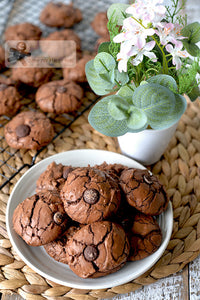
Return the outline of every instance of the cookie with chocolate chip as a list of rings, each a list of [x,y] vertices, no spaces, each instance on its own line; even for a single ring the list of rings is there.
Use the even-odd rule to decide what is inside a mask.
[[[6,125],[4,129],[5,138],[9,146],[13,148],[20,149],[39,149],[44,146],[48,144],[53,138],[54,134],[54,130],[52,125],[49,119],[43,113],[34,111],[25,111],[18,114],[10,121]]]
[[[103,163],[99,165],[95,165],[94,168],[95,168],[105,171],[111,176],[115,178],[117,180],[119,180],[119,178],[123,170],[128,169],[128,167],[121,164],[116,163],[114,164],[108,164],[105,162],[103,162]]]
[[[62,68],[63,74],[64,79],[68,81],[68,80],[71,81],[71,80],[77,82],[85,82],[87,81],[85,71],[85,66],[88,61],[94,58],[90,55],[84,55],[81,59],[77,61],[76,65],[72,68],[66,68],[64,67]],[[65,65],[65,60],[64,58],[62,65]]]
[[[83,90],[81,86],[72,81],[68,81],[66,82],[62,80],[57,80],[59,81],[55,81],[49,82],[43,85],[37,90],[36,95],[36,101],[42,111],[46,112],[57,113],[68,113],[76,111],[81,105],[83,96]]]
[[[67,4],[60,2],[56,3],[50,2],[44,7],[40,15],[40,21],[44,24],[51,27],[62,27],[69,28],[73,26],[74,24],[79,23],[82,19],[82,14],[80,10],[80,9],[73,7],[73,3]]]
[[[39,177],[36,183],[36,192],[38,192],[46,190],[55,190],[59,192],[65,182],[67,178],[69,173],[74,169],[70,166],[65,166],[61,164],[62,163],[57,164],[54,162],[52,162],[47,168]]]
[[[40,38],[42,34],[42,33],[41,29],[37,26],[27,22],[23,23],[22,23],[9,26],[5,31],[4,36],[4,37],[7,42],[15,40],[16,41],[29,41],[28,43],[30,48],[33,49],[34,49],[38,47],[38,41]]]
[[[47,55],[52,58],[61,59],[65,57],[70,57],[70,56],[74,50],[76,55],[76,51],[80,51],[81,49],[81,41],[79,37],[73,30],[69,29],[63,29],[65,30],[55,31],[49,34],[48,36],[41,38],[40,43],[40,47],[43,52]],[[58,43],[59,41],[59,45],[58,47]]]
[[[154,217],[138,212],[134,215],[134,219],[131,227],[129,230],[128,234],[130,245],[130,254],[128,260],[130,261],[134,261],[142,259],[150,255],[156,251],[160,246],[162,241],[162,233],[158,223]]]
[[[17,90],[15,86],[8,85],[4,83],[0,83],[0,115],[5,115],[10,116],[15,115],[18,110],[20,107],[20,95]]]
[[[16,81],[36,88],[45,83],[49,81],[53,74],[52,68],[48,67],[47,63],[45,61],[44,63],[39,61],[35,56],[34,58],[24,59],[21,60],[14,65],[12,69],[12,73],[11,75],[12,79]]]
[[[44,248],[48,254],[50,256],[57,261],[61,262],[62,263],[68,264],[67,255],[66,256],[67,248],[66,250],[67,245],[67,241],[71,238],[72,238],[75,233],[80,229],[80,226],[70,226],[64,233],[62,236],[55,240],[45,245],[44,244]]]
[[[120,180],[120,185],[125,195],[127,202],[138,210],[145,214],[150,215],[158,215],[165,211],[168,205],[169,199],[167,196],[166,191],[163,185],[159,182],[158,178],[147,170],[143,170],[130,168],[125,170],[121,173]]]
[[[44,245],[54,240],[60,236],[65,230],[68,222],[67,216],[64,210],[62,202],[58,193],[47,191],[32,195],[33,196],[27,198],[17,206],[13,214],[13,227],[17,234],[21,236],[24,241],[29,245],[34,246],[39,246]]]
[[[99,36],[109,39],[109,32],[107,26],[108,20],[107,16],[107,12],[98,12],[95,16],[92,22],[91,21],[91,25],[93,29]]]
[[[77,168],[71,172],[70,172],[64,185],[61,190],[61,197],[63,201],[65,210],[70,217],[74,220],[82,224],[86,224],[107,219],[113,215],[117,211],[120,204],[121,196],[120,189],[117,181],[116,181],[110,176],[106,172],[90,167],[84,167],[80,168]]]
[[[123,267],[127,260],[129,253],[129,243],[125,233],[122,227],[118,224],[106,221],[96,222],[84,226],[74,234],[72,238],[67,242],[67,258],[68,264],[72,271],[79,276],[83,278],[94,278],[107,275],[117,271],[118,270]]]

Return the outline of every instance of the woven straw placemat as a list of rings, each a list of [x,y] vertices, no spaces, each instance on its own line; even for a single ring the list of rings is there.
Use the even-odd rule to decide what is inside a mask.
[[[174,223],[172,236],[168,246],[162,257],[153,267],[140,277],[128,283],[110,289],[96,290],[81,290],[63,286],[54,283],[47,280],[30,269],[16,254],[8,238],[5,222],[6,204],[10,193],[14,185],[19,178],[28,168],[25,168],[8,184],[0,191],[0,291],[4,293],[17,293],[26,299],[53,299],[51,300],[61,299],[92,300],[113,297],[117,295],[133,291],[144,285],[150,284],[159,279],[179,271],[187,264],[198,256],[200,252],[200,105],[197,100],[195,103],[189,103],[186,113],[182,117],[179,123],[177,130],[161,160],[149,168],[155,174],[159,177],[161,181],[167,188],[168,194],[173,204],[174,214]],[[46,157],[62,151],[80,148],[104,149],[116,152],[120,152],[116,139],[104,136],[93,130],[87,121],[87,113],[85,113],[68,129],[52,143],[37,157],[36,162]],[[35,155],[34,151],[20,151],[15,158],[13,162],[18,166],[24,163],[30,163],[31,157]]]

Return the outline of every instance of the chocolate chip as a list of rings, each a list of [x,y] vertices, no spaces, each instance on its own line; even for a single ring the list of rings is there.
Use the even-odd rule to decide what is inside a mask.
[[[94,203],[98,202],[99,198],[99,192],[95,189],[88,189],[86,190],[85,191],[83,197],[84,201],[89,204],[96,204]]]
[[[143,178],[146,183],[150,185],[150,184],[154,183],[153,182],[151,178],[151,175],[144,175]]]
[[[64,218],[63,214],[59,213],[61,212],[57,212],[55,213],[53,218],[55,223],[58,225],[62,224],[64,220]]]
[[[24,124],[20,124],[22,125],[17,126],[15,130],[16,132],[17,137],[21,138],[22,137],[28,136],[31,130],[29,126]]]
[[[7,84],[1,83],[0,84],[0,91],[6,90],[5,89],[9,86]]]
[[[86,260],[90,262],[95,260],[98,257],[99,253],[97,248],[93,245],[88,245],[84,250],[83,254]]]
[[[59,93],[64,93],[68,90],[63,86],[59,86],[56,91]]]
[[[63,168],[63,178],[66,179],[67,179],[67,178],[69,174],[73,169],[74,168],[68,167],[67,166]]]

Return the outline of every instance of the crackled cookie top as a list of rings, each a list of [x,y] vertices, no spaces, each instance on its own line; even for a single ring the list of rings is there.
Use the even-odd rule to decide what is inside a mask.
[[[38,149],[48,144],[52,139],[54,135],[54,131],[49,119],[42,113],[34,111],[24,111],[15,116],[12,120],[7,123],[4,129],[5,138],[9,146],[18,149],[24,148],[25,149]]]
[[[49,81],[53,74],[52,68],[46,67],[41,66],[39,59],[37,62],[37,58],[29,58],[27,63],[26,59],[23,59],[18,62],[17,63],[12,69],[12,79],[34,87],[39,87],[40,85]],[[21,66],[22,63],[24,67]],[[46,65],[46,63],[42,65]]]
[[[20,235],[26,243],[32,246],[38,246],[46,244],[54,240],[60,236],[66,228],[66,225],[68,221],[66,214],[64,210],[62,202],[58,193],[46,191],[34,195],[25,199],[23,202],[18,205],[14,212],[13,217],[13,226],[18,235]]]
[[[44,244],[44,248],[49,255],[57,261],[67,264],[68,264],[67,255],[66,256],[67,248],[66,250],[67,245],[67,241],[81,228],[78,226],[70,226],[64,233],[62,236],[55,240],[45,245]]]
[[[129,254],[129,243],[125,233],[123,229],[120,225],[110,222],[106,221],[96,222],[84,226],[80,229],[79,229],[67,243],[67,258],[69,266],[77,275],[83,278],[94,277],[92,278],[103,276],[114,272],[120,269],[125,263]]]
[[[83,91],[82,87],[74,82],[66,82],[62,80],[57,80],[59,81],[55,81],[49,82],[43,85],[37,90],[36,95],[36,101],[39,106],[44,112],[61,113],[67,113],[75,111],[81,106],[83,95]]]
[[[164,186],[160,183],[157,177],[152,174],[147,170],[134,169],[130,168],[130,169],[125,170],[121,173],[120,180],[120,185],[124,193],[129,204],[145,214],[150,215],[158,215],[162,213],[167,207],[169,200],[166,193]]]
[[[55,190],[59,192],[66,180],[68,176],[68,174],[74,169],[70,166],[65,166],[61,164],[62,163],[57,164],[54,162],[52,162],[47,168],[39,177],[36,183],[36,192],[39,192],[45,190]]]
[[[88,167],[81,168],[77,168],[70,173],[61,191],[61,197],[63,201],[65,210],[70,217],[74,220],[80,223],[85,224],[91,223],[97,221],[104,220],[105,218],[109,218],[112,214],[116,212],[120,204],[121,196],[120,190],[117,182],[110,176],[107,173],[100,170]]]
[[[135,214],[133,224],[128,233],[130,244],[130,254],[128,260],[133,261],[139,260],[144,258],[150,255],[156,251],[159,247],[161,245],[162,239],[162,235],[161,230],[158,223],[157,223],[156,219],[151,216],[146,215],[139,212]]]
[[[18,110],[20,106],[20,95],[17,90],[15,86],[8,85],[4,83],[0,83],[0,115],[14,115]]]
[[[65,80],[69,81],[71,80],[77,82],[86,82],[87,80],[85,72],[85,66],[87,62],[93,59],[93,56],[91,55],[87,55],[85,54],[82,58],[78,60],[75,66],[76,67],[71,68],[67,67],[62,69],[63,71],[63,76]],[[66,64],[65,63],[65,59],[63,59],[62,65]]]
[[[99,35],[103,37],[109,37],[109,32],[107,26],[108,20],[107,16],[107,12],[100,12],[96,14],[92,22],[91,21],[91,25],[94,31]]]
[[[73,6],[73,3],[67,4],[60,2],[57,3],[49,2],[42,11],[40,17],[40,21],[46,25],[52,27],[62,27],[69,28],[73,26],[74,24],[79,23],[82,19],[82,15],[81,11]]]

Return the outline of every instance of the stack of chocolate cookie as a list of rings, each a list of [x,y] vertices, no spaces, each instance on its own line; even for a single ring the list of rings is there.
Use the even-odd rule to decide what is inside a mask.
[[[52,162],[37,180],[36,194],[26,199],[18,205],[13,214],[13,225],[15,230],[24,240],[28,244],[32,246],[39,246],[43,245],[46,251],[53,259],[68,265],[74,273],[83,278],[94,278],[107,275],[121,269],[127,261],[133,261],[145,258],[157,250],[162,242],[162,233],[155,217],[165,211],[169,200],[163,186],[155,176],[147,170],[134,169],[118,164],[110,164],[104,163],[96,166],[78,167],[66,166]]]
[[[48,36],[44,36],[42,30],[37,26],[28,22],[17,24],[10,26],[5,30],[4,39],[8,44],[9,53],[6,54],[10,69],[11,76],[8,78],[0,76],[0,115],[5,115],[13,118],[5,127],[5,139],[10,147],[18,149],[39,149],[51,142],[55,134],[54,129],[49,118],[49,114],[65,114],[77,112],[83,102],[85,84],[87,81],[85,73],[85,66],[87,62],[93,58],[93,53],[82,52],[81,45],[81,40],[74,30],[73,26],[83,20],[82,12],[71,3],[69,4],[49,2],[43,9],[40,14],[40,22],[49,27],[53,27],[55,31],[51,32]],[[106,13],[101,13],[96,16],[91,24],[92,28],[99,34],[108,38],[107,21]],[[59,78],[54,79],[57,71],[30,53],[39,48],[46,57],[60,59],[60,73]],[[76,63],[70,67],[66,65],[66,60],[69,60],[69,48],[56,46],[58,41],[72,41],[75,45],[75,50]],[[34,96],[36,107],[34,111],[20,111],[23,105],[23,95],[29,94],[30,89]],[[0,70],[5,71],[5,49],[0,45]],[[11,44],[16,41],[16,49]],[[44,131],[47,128],[45,139]],[[51,41],[55,41],[54,45]],[[47,126],[44,126],[44,121]]]

